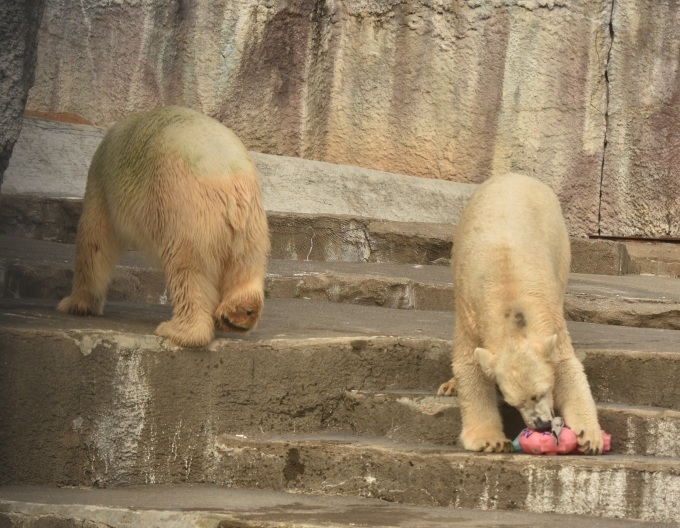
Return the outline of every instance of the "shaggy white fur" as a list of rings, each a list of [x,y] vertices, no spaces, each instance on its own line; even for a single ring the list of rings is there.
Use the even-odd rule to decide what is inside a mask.
[[[509,174],[493,177],[480,186],[467,204],[455,233],[452,261],[455,295],[455,326],[453,352],[453,379],[440,387],[439,394],[459,394],[463,424],[461,442],[467,450],[501,452],[511,450],[511,442],[504,434],[496,399],[496,383],[507,402],[520,411],[529,428],[548,429],[556,408],[569,427],[577,433],[581,451],[590,454],[602,453],[603,443],[595,405],[582,365],[575,355],[563,315],[563,302],[570,266],[570,245],[558,198],[547,185],[527,176]]]
[[[73,292],[59,304],[58,310],[74,314],[101,314],[113,269],[123,250],[130,245],[146,251],[153,259],[162,264],[173,305],[172,319],[157,326],[156,333],[181,346],[202,346],[213,340],[216,324],[224,330],[246,331],[254,328],[259,321],[264,303],[264,280],[270,243],[258,172],[245,147],[233,132],[218,122],[193,110],[172,106],[129,116],[111,127],[96,152],[89,170],[83,209],[77,235]]]

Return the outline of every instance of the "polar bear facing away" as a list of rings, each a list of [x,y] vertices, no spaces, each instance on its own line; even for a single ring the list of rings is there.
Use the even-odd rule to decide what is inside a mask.
[[[582,365],[575,356],[563,315],[563,302],[570,266],[570,245],[558,199],[549,187],[535,179],[523,175],[508,174],[490,178],[478,188],[466,206],[455,233],[452,260],[452,268],[455,290],[455,324],[453,348],[453,379],[440,387],[439,394],[458,392],[462,416],[461,440],[464,448],[472,451],[503,452],[511,450],[511,441],[505,436],[497,404],[496,383],[507,402],[519,410],[528,427],[538,430],[548,430],[555,410],[578,436],[579,448],[584,454],[602,453],[603,443],[595,405]]]
[[[82,215],[78,227],[73,288],[70,296],[62,300],[57,309],[63,312],[84,315],[101,313],[114,266],[128,245],[144,250],[162,265],[173,306],[172,319],[157,326],[156,333],[181,346],[202,346],[213,340],[216,323],[222,330],[249,331],[258,323],[264,305],[264,280],[270,244],[258,173],[246,149],[234,133],[220,123],[193,110],[180,107],[167,107],[131,115],[111,127],[96,152],[89,170]]]

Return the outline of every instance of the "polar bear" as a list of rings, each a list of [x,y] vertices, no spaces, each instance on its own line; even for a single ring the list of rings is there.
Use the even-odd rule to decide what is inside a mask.
[[[216,323],[222,330],[243,332],[253,329],[260,319],[264,302],[264,280],[270,243],[258,172],[245,147],[233,132],[218,122],[192,109],[170,106],[146,112],[133,114],[110,127],[96,152],[89,169],[82,214],[78,227],[72,293],[58,305],[61,312],[83,315],[101,314],[114,267],[122,252],[129,246],[146,251],[163,269],[173,306],[172,319],[157,326],[156,334],[168,338],[177,345],[189,347],[204,346],[213,339]]]
[[[466,450],[493,452],[511,452],[512,442],[505,436],[497,404],[496,383],[507,403],[518,409],[528,427],[543,431],[549,429],[555,408],[578,436],[579,448],[584,454],[602,453],[603,442],[595,404],[582,365],[575,355],[563,315],[563,302],[570,266],[570,244],[558,199],[549,187],[533,178],[515,174],[493,176],[479,187],[468,202],[456,230],[452,255],[452,270],[455,292],[455,323],[453,347],[453,379],[440,387],[439,394],[459,393],[462,418],[461,443]]]

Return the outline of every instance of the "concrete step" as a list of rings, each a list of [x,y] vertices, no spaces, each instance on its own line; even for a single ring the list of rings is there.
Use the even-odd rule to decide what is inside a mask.
[[[215,437],[215,449],[220,456],[214,473],[222,482],[241,487],[259,486],[277,490],[287,489],[305,493],[319,492],[353,496],[369,496],[393,502],[481,509],[520,510],[533,512],[587,515],[666,522],[679,521],[680,479],[680,460],[612,455],[597,457],[537,457],[525,454],[505,455],[477,455],[441,446],[411,446],[375,439],[358,438],[349,436],[316,436],[248,437],[223,434]]]
[[[343,389],[397,389],[434,391],[450,377],[450,345],[454,322],[447,312],[391,310],[374,307],[329,303],[298,299],[273,299],[268,302],[261,322],[255,332],[246,335],[222,333],[206,349],[213,355],[223,351],[235,360],[242,354],[248,364],[252,364],[251,349],[264,357],[272,351],[295,350],[317,355],[320,349],[337,351],[338,356],[327,357],[323,354],[314,358],[330,361]],[[600,402],[663,407],[680,410],[680,386],[675,382],[680,372],[680,331],[671,330],[622,327],[576,322],[569,322],[568,327],[576,350],[581,358],[592,385],[595,398]],[[175,350],[168,343],[152,334],[157,324],[170,317],[170,307],[118,302],[110,302],[103,317],[82,317],[59,314],[51,301],[23,299],[1,299],[0,304],[0,327],[4,339],[12,339],[24,350],[26,340],[40,344],[39,330],[54,341],[40,354],[54,355],[56,348],[63,348],[89,356],[92,351],[112,347],[123,350],[130,348],[127,340],[138,341],[150,357],[162,350]],[[289,351],[288,355],[272,357],[286,372],[299,370],[299,358],[293,359]],[[190,350],[176,349],[182,358],[194,358]],[[363,359],[357,365],[350,362],[360,351]],[[7,359],[15,360],[18,356],[12,352]],[[332,384],[332,377],[321,382]]]
[[[438,396],[433,392],[423,391],[401,391],[351,390],[346,392],[346,397],[328,421],[330,427],[349,430],[356,434],[368,436],[380,436],[396,441],[410,443],[430,443],[440,445],[457,445],[461,424],[458,398]],[[598,410],[601,427],[612,436],[612,452],[621,454],[668,457],[680,457],[680,411],[663,408],[604,403],[598,403]],[[507,435],[513,439],[525,427],[518,412],[513,408],[504,404],[501,409]]]
[[[15,528],[70,528],[93,527],[122,528],[139,527],[190,528],[335,528],[355,526],[369,528],[448,528],[455,526],[486,528],[490,526],[501,528],[553,525],[570,528],[594,525],[604,528],[621,528],[651,526],[651,522],[557,514],[541,514],[513,511],[487,511],[459,508],[397,504],[376,499],[278,492],[260,489],[239,489],[206,485],[179,484],[139,486],[110,489],[89,489],[34,487],[0,487],[0,525]]]
[[[320,436],[246,437],[242,435],[220,434],[214,438],[215,455],[207,482],[232,488],[256,488],[307,494],[321,494],[375,498],[393,502],[424,506],[449,506],[482,510],[518,510],[537,513],[557,513],[571,515],[591,515],[659,522],[677,522],[680,491],[680,461],[676,459],[657,459],[612,455],[594,458],[580,457],[533,457],[529,455],[473,455],[452,448],[401,445],[378,439],[357,438],[345,435]],[[177,476],[189,482],[197,481],[186,469]],[[146,476],[150,479],[158,478],[151,469]]]
[[[443,312],[393,310],[310,301],[270,300],[261,325],[253,334],[235,337],[224,334],[204,350],[176,349],[150,333],[169,312],[167,307],[112,302],[105,317],[83,318],[64,316],[44,301],[0,300],[0,459],[0,485],[17,483],[80,486],[100,486],[189,481],[249,486],[266,485],[229,479],[220,464],[229,456],[215,446],[219,434],[268,437],[287,432],[307,433],[353,429],[363,433],[390,436],[384,429],[390,412],[398,427],[430,427],[429,402],[417,399],[389,404],[379,410],[357,405],[358,395],[371,391],[433,391],[450,376],[450,315]],[[678,331],[627,328],[573,322],[570,329],[585,366],[595,399],[615,406],[599,405],[615,436],[615,449],[621,453],[645,453],[658,462],[660,486],[674,481],[663,467],[666,460],[675,468],[676,439],[680,404]],[[427,442],[456,432],[455,399],[441,398],[436,401],[449,409],[434,413],[434,420],[450,420],[444,428],[401,438],[408,442]],[[599,465],[587,473],[571,473],[590,482],[598,479]],[[260,462],[240,460],[255,473]],[[621,483],[609,474],[597,483]],[[666,409],[629,409],[632,405],[662,407]],[[616,479],[638,478],[625,472],[615,474]],[[394,404],[410,408],[409,413],[394,411]],[[375,420],[374,430],[360,425]],[[374,415],[382,415],[382,431]],[[652,477],[642,477],[650,485]]]
[[[343,214],[399,222],[427,222],[456,223],[464,206],[477,185],[434,179],[420,178],[351,166],[251,152],[251,156],[260,173],[265,209],[269,211],[334,215]],[[87,169],[104,132],[101,128],[30,117],[25,118],[2,184],[2,194],[24,194],[57,197],[83,198],[85,188]]]
[[[449,265],[454,225],[445,223],[405,222],[375,219],[370,217],[267,211],[272,239],[272,259],[392,263]],[[664,243],[620,242],[572,238],[572,272],[605,275],[650,274],[680,277],[680,244]],[[51,197],[0,194],[0,234],[42,240],[67,243],[74,243],[83,200]]]
[[[453,309],[453,288],[449,268],[444,266],[284,260],[271,259],[265,288],[268,298],[299,298],[404,309],[449,310]],[[568,320],[640,327],[680,329],[680,281],[674,278],[643,276],[609,276],[572,274],[565,302],[565,313]],[[0,280],[0,297],[61,299],[70,292],[72,280],[72,261],[75,250],[74,245],[4,236],[0,235]],[[163,274],[149,265],[139,252],[128,252],[118,268],[109,292],[109,299],[148,303],[168,303]]]

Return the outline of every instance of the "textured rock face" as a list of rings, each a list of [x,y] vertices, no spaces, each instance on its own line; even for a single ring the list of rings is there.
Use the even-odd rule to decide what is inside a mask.
[[[493,169],[514,169],[534,174],[549,182],[561,195],[573,233],[596,232],[606,96],[603,73],[609,46],[609,6],[605,0],[568,2],[551,0],[471,1],[314,0],[157,2],[89,0],[76,4],[62,0],[50,0],[41,33],[40,60],[30,109],[76,113],[97,124],[105,124],[131,111],[170,102],[187,104],[219,118],[238,133],[251,150],[362,166],[401,173],[466,182],[482,182]]]
[[[601,229],[603,234],[680,237],[680,2],[668,0],[616,0],[613,19],[614,38],[609,70],[610,90],[608,141],[603,178],[603,193]]]
[[[537,176],[557,190],[572,234],[667,236],[677,229],[678,178],[674,161],[678,53],[677,4],[674,0],[258,0],[84,0],[79,3],[50,0],[42,26],[36,82],[29,101],[31,110],[76,113],[102,126],[132,111],[174,102],[192,106],[220,119],[237,133],[251,150],[360,166],[399,173],[464,182],[481,182],[495,170],[513,170]],[[609,146],[605,150],[605,134],[609,123]]]
[[[38,30],[45,5],[45,0],[13,0],[0,3],[0,183],[2,183],[3,174],[8,165],[12,150],[21,129],[21,117],[33,79],[33,73],[35,68]]]

